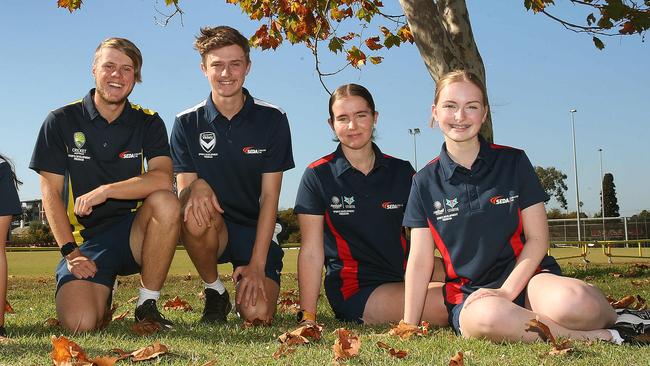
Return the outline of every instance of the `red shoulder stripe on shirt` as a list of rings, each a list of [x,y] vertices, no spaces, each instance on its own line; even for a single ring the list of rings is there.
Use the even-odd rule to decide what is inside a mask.
[[[513,147],[502,145],[494,144],[490,144],[490,147],[493,149],[505,149],[520,150],[520,149]]]
[[[325,214],[325,219],[328,226],[335,238],[339,258],[341,259],[343,266],[340,272],[340,277],[342,281],[341,290],[344,300],[346,300],[359,291],[358,274],[358,261],[353,258],[348,242],[341,236],[334,226],[327,210]]]
[[[307,167],[310,168],[314,168],[318,166],[322,165],[333,160],[334,156],[334,152],[330,154],[325,156],[312,163]]]
[[[430,165],[435,163],[439,160],[439,156],[435,158],[426,164],[426,165]]]
[[[522,231],[523,227],[522,222],[521,209],[518,209],[518,226],[516,230],[513,234],[510,239],[510,244],[513,250],[515,256],[517,259],[523,249],[524,244],[522,240]]]

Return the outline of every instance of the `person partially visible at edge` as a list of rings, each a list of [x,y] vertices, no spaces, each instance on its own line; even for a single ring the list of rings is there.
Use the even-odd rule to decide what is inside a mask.
[[[127,99],[136,83],[141,81],[142,57],[140,51],[130,40],[110,37],[98,45],[91,68],[96,84],[83,99],[50,112],[43,123],[35,145],[30,167],[39,174],[45,212],[52,231],[63,256],[56,270],[56,307],[59,320],[64,328],[77,332],[98,329],[105,325],[104,320],[112,300],[112,290],[117,275],[141,274],[141,284],[135,315],[136,321],[149,320],[170,328],[172,324],[159,313],[156,303],[173,257],[179,234],[180,203],[172,191],[172,164],[165,126],[158,113],[131,103]]]
[[[410,248],[402,221],[414,171],[410,163],[383,153],[373,141],[373,137],[379,114],[376,110],[372,95],[365,87],[355,84],[345,84],[336,89],[329,101],[329,124],[339,143],[334,152],[317,160],[308,166],[303,175],[298,191],[294,211],[298,216],[302,238],[298,262],[298,274],[300,302],[298,321],[316,321],[317,304],[321,286],[323,263],[326,269],[324,284],[326,296],[338,320],[369,324],[398,322],[403,315],[404,283],[404,272]],[[442,296],[442,277],[434,283],[429,270],[423,319],[437,326],[447,325],[447,314]]]
[[[5,250],[5,246],[13,215],[21,214],[22,211],[17,191],[18,186],[23,183],[18,180],[11,164],[6,157],[0,154],[0,337],[6,337],[5,322],[5,314],[7,290],[7,260]]]
[[[449,322],[457,334],[467,338],[484,338],[494,342],[515,341],[532,342],[541,339],[537,333],[526,331],[528,321],[537,319],[547,325],[554,335],[579,340],[603,340],[618,343],[635,340],[639,334],[648,333],[650,325],[649,312],[627,312],[620,315],[616,324],[617,314],[597,288],[574,278],[562,277],[560,267],[554,258],[546,254],[549,248],[549,234],[544,203],[548,198],[523,150],[488,143],[478,133],[488,114],[485,86],[477,76],[467,71],[456,71],[445,75],[437,83],[432,112],[445,140],[439,156],[414,176],[403,224],[411,229],[411,254],[407,265],[404,322],[415,325],[422,316],[429,273],[434,265],[433,258],[434,246],[442,253],[446,278],[443,296],[449,313]]]
[[[208,323],[225,322],[232,306],[229,295],[219,277],[216,264],[229,262],[234,266],[233,279],[236,284],[236,310],[244,320],[270,322],[274,316],[279,292],[283,252],[273,237],[283,172],[294,167],[289,124],[285,112],[278,107],[253,97],[243,86],[251,67],[249,41],[236,30],[228,26],[202,27],[194,45],[201,57],[200,67],[210,86],[210,93],[204,101],[177,115],[171,137],[171,149],[183,214],[181,239],[204,284],[205,304],[201,321]]]

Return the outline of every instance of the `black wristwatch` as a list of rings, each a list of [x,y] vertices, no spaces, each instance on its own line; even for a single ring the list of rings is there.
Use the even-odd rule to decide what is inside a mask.
[[[65,257],[70,254],[76,249],[78,248],[77,244],[74,242],[69,242],[65,244],[60,248],[60,251],[63,257]]]

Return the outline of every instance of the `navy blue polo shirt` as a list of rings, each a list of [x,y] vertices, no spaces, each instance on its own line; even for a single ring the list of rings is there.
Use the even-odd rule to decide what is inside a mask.
[[[21,213],[22,211],[13,176],[10,165],[4,159],[0,158],[0,216],[13,216]]]
[[[404,221],[405,226],[415,228],[429,228],[444,262],[447,283],[444,288],[445,302],[449,305],[462,303],[467,296],[479,288],[499,288],[511,272],[526,241],[522,226],[521,211],[534,204],[546,201],[548,197],[542,187],[528,158],[522,150],[488,143],[480,137],[480,152],[470,170],[458,164],[449,157],[444,143],[440,155],[414,176]],[[546,269],[557,264],[552,257],[545,256],[537,270]]]
[[[145,173],[145,162],[159,156],[169,156],[169,147],[165,125],[157,113],[128,102],[119,117],[110,124],[98,113],[93,100],[95,91],[93,88],[84,98],[49,113],[42,126],[37,139],[29,167],[39,173],[43,171],[63,175],[65,179],[63,197],[75,240],[79,243],[83,242],[132,211],[141,205],[142,200],[125,200],[109,199],[102,204],[95,206],[91,214],[83,217],[77,217],[74,213],[74,203],[76,198],[102,185],[126,180]]]
[[[177,115],[171,137],[171,149],[175,173],[195,173],[212,187],[224,212],[224,219],[246,226],[256,227],[260,208],[262,174],[289,170],[295,166],[293,160],[289,125],[285,112],[278,107],[252,97],[247,90],[243,89],[246,98],[242,108],[230,121],[216,109],[210,94],[207,99],[195,106]]]
[[[375,165],[367,176],[355,169],[345,157],[339,144],[337,151],[310,164],[304,173],[298,191],[294,212],[298,214],[324,215],[324,248],[326,272],[325,285],[329,288],[339,289],[344,300],[358,292],[360,288],[383,283],[403,281],[408,248],[402,225],[403,216],[414,171],[410,163],[384,154],[373,144],[375,155]]]

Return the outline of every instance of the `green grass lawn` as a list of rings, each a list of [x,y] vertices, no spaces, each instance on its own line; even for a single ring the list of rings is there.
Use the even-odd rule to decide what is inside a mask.
[[[386,334],[390,326],[360,326],[336,321],[323,295],[319,301],[319,321],[324,323],[324,338],[309,345],[298,347],[296,352],[276,361],[271,357],[279,345],[276,336],[295,327],[294,314],[279,312],[272,326],[243,329],[240,320],[232,313],[226,326],[206,326],[197,324],[203,301],[197,295],[203,287],[185,252],[177,251],[171,274],[164,288],[161,303],[177,295],[189,302],[195,310],[189,312],[163,311],[176,324],[175,331],[143,337],[131,333],[132,312],[126,320],[111,323],[105,330],[93,334],[71,335],[58,328],[47,327],[42,324],[47,318],[55,317],[53,267],[60,256],[55,252],[23,253],[9,253],[10,274],[8,298],[17,313],[7,315],[6,323],[12,340],[8,343],[0,343],[0,365],[50,365],[51,336],[64,334],[76,342],[91,356],[107,355],[113,347],[129,351],[151,344],[156,340],[168,346],[171,353],[149,364],[170,365],[201,365],[214,359],[220,365],[330,365],[333,357],[332,348],[335,336],[332,332],[340,326],[358,331],[362,343],[359,357],[346,362],[351,365],[447,365],[451,356],[460,350],[466,354],[465,365],[650,365],[650,347],[617,346],[600,342],[589,344],[577,342],[575,352],[561,356],[548,356],[550,346],[544,343],[495,345],[485,341],[459,339],[448,329],[437,329],[429,336],[403,341]],[[574,265],[562,260],[567,275],[587,280],[601,288],[607,294],[618,297],[628,294],[638,294],[645,298],[650,298],[650,270],[639,266],[596,264],[591,263],[586,269],[573,258]],[[138,276],[123,277],[115,299],[120,305],[116,313],[134,309],[134,305],[126,301],[137,294]],[[282,277],[282,290],[297,289],[295,273],[296,250],[288,250],[285,256],[285,271]],[[392,359],[386,352],[376,346],[377,341],[383,341],[393,347],[409,351],[404,360]],[[631,280],[643,282],[642,286],[634,285]],[[232,283],[227,283],[228,290],[233,293]],[[228,264],[221,273],[230,273]],[[118,365],[131,363],[121,360]],[[184,277],[191,272],[190,280]],[[612,273],[622,274],[616,278]]]

